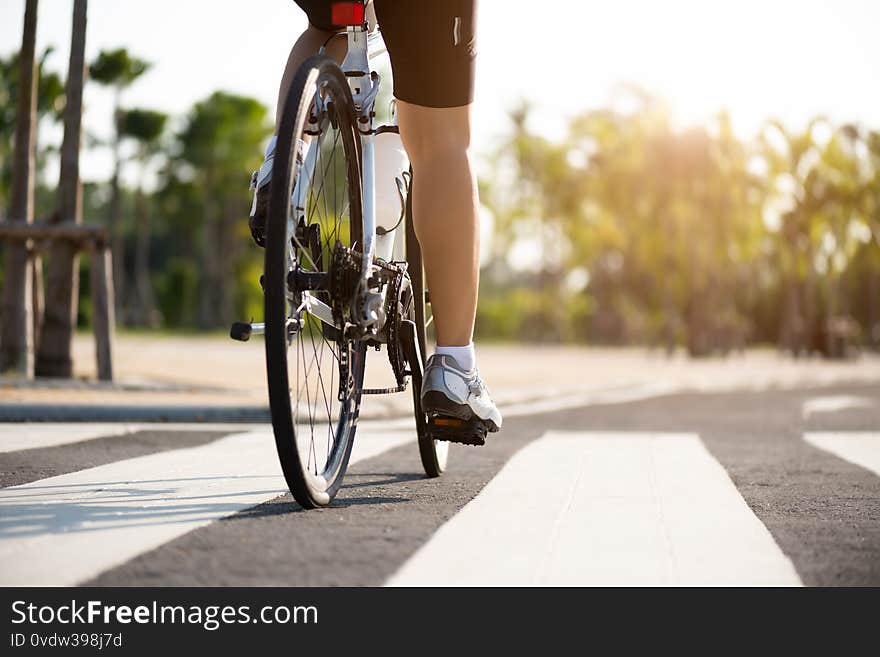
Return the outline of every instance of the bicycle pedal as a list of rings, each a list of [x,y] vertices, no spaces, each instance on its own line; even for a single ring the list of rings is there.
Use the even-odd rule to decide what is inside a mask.
[[[234,340],[244,342],[248,341],[252,333],[252,326],[250,323],[242,322],[234,322],[230,329],[230,337]]]
[[[436,415],[428,417],[428,434],[432,439],[474,446],[481,446],[485,444],[487,429],[483,421],[478,418],[467,420],[445,415]]]

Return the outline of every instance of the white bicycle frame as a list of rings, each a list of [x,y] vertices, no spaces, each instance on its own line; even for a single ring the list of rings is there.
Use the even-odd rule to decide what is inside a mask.
[[[361,277],[356,298],[360,298],[358,322],[365,329],[380,329],[384,319],[384,294],[369,291],[367,282],[377,268],[373,264],[376,243],[375,178],[373,111],[381,80],[378,74],[370,70],[369,59],[385,52],[384,44],[377,45],[370,54],[369,41],[382,41],[378,32],[369,33],[363,26],[349,26],[343,34],[347,37],[348,51],[341,67],[349,84],[357,113],[356,118],[361,145],[361,184],[363,233]],[[315,168],[320,148],[320,140],[311,140],[295,185],[292,200],[293,206],[299,210],[305,208],[308,189],[301,181],[310,180]],[[303,292],[303,307],[324,322],[340,329],[345,328],[336,325],[331,307],[308,292]],[[393,231],[394,250],[397,251],[397,231]],[[288,230],[292,237],[295,229],[291,221]]]

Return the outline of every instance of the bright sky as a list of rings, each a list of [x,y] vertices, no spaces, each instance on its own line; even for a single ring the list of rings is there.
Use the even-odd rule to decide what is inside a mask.
[[[821,112],[838,121],[856,120],[880,129],[880,2],[874,0],[615,0],[481,0],[475,142],[478,152],[487,153],[506,126],[505,113],[520,97],[529,99],[540,109],[538,128],[551,135],[560,133],[563,117],[606,103],[618,82],[635,83],[667,99],[681,124],[704,121],[723,106],[731,110],[737,131],[749,136],[768,115],[796,125]],[[102,49],[125,46],[134,54],[153,62],[155,66],[124,95],[125,105],[157,108],[181,116],[191,104],[219,88],[253,96],[274,108],[277,85],[290,46],[305,25],[305,17],[291,0],[90,0],[86,57],[92,59]],[[72,0],[41,0],[37,47],[57,46],[49,67],[65,75],[69,53]],[[0,54],[6,55],[20,46],[24,0],[1,0],[0,5]],[[110,93],[93,84],[86,91],[86,126],[92,133],[107,135],[110,121]],[[86,179],[106,177],[107,156],[91,154],[83,162]]]

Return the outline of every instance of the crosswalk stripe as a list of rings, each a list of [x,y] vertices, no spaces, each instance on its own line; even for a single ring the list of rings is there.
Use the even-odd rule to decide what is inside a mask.
[[[125,435],[145,430],[174,432],[183,431],[228,431],[230,434],[253,430],[264,429],[267,425],[196,423],[60,423],[0,423],[0,453],[5,453],[24,450],[53,447],[105,437]]]
[[[847,461],[862,467],[880,476],[880,432],[809,432],[804,434],[804,440],[808,443]]]
[[[192,530],[274,498],[287,491],[280,469],[271,432],[265,430],[234,434],[205,446],[157,453],[0,490],[0,585],[74,585]],[[357,462],[415,439],[415,427],[395,431],[378,424],[363,422],[359,427],[351,462]]]
[[[832,413],[850,409],[865,408],[870,408],[875,404],[870,398],[848,395],[832,395],[828,396],[814,397],[802,403],[802,416],[807,419],[816,414],[823,413]]]
[[[74,424],[10,423],[0,425],[0,453],[5,453],[23,450],[58,446],[102,437],[131,434],[134,430],[133,425],[121,423],[95,424],[80,425]]]
[[[801,585],[797,572],[767,530],[744,501],[722,466],[713,458],[696,434],[671,434],[550,431],[518,452],[474,500],[451,519],[387,582],[391,586],[436,585]]]

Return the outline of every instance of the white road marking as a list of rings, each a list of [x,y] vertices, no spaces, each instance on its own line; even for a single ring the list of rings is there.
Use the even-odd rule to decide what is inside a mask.
[[[767,529],[751,511],[724,470],[695,434],[608,433],[551,431],[516,454],[479,495],[446,524],[389,580],[388,585],[798,585],[802,584],[790,560],[782,552]]]
[[[274,498],[288,490],[281,474],[271,429],[231,435],[208,445],[152,454],[0,490],[0,586],[75,585],[199,527]],[[366,422],[360,423],[351,462],[360,461],[415,439],[415,426],[394,432]]]
[[[837,395],[839,396],[825,396],[812,398],[803,403],[802,408],[802,415],[805,419],[814,414],[832,412],[854,408],[867,408],[871,407],[875,404],[871,399],[863,397]]]
[[[55,446],[83,441],[106,436],[127,434],[133,431],[133,425],[116,423],[100,424],[74,424],[10,423],[0,425],[0,453]]]
[[[869,470],[880,477],[880,432],[810,432],[804,434],[804,440],[808,443],[847,461]]]
[[[247,424],[145,423],[0,423],[0,453],[39,448],[59,446],[104,437],[128,434],[139,431],[227,431],[231,434],[246,431],[264,429],[267,425]]]

